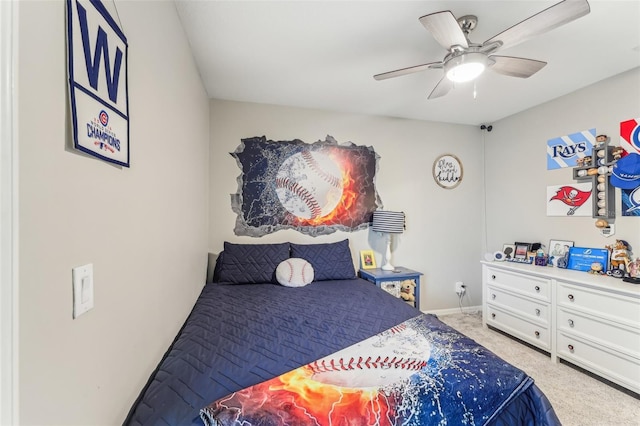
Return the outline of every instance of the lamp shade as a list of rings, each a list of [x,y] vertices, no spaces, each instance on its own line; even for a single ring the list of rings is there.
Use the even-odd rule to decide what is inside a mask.
[[[377,232],[386,233],[394,233],[396,234],[403,233],[405,226],[405,216],[404,212],[399,212],[378,210],[373,212],[372,230]]]

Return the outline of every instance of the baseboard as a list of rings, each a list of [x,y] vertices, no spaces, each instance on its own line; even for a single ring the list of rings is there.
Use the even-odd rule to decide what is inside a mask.
[[[474,313],[482,311],[482,305],[477,306],[463,307],[462,308],[458,307],[448,309],[432,310],[423,311],[423,312],[433,314],[437,316],[440,315],[456,314],[461,312],[466,313]]]

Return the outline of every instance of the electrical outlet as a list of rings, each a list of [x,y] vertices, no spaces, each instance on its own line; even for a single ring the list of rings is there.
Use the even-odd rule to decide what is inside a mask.
[[[466,291],[466,288],[463,282],[460,281],[455,283],[455,291],[459,296],[463,295]]]

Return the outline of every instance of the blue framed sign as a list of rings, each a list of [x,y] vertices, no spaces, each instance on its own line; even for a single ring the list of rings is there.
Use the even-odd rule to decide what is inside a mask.
[[[128,85],[128,46],[126,37],[100,0],[67,0],[67,22],[68,68],[72,124],[74,147],[81,151],[109,162],[128,167],[130,163],[129,140]]]
[[[598,262],[602,264],[602,270],[606,271],[608,267],[608,259],[609,251],[606,249],[589,248],[575,247],[569,247],[569,254],[568,269],[583,271],[590,271],[592,263]]]
[[[596,128],[582,131],[559,137],[554,138],[547,141],[547,170],[559,169],[569,167],[576,167],[578,159],[591,156],[593,147],[596,143]]]

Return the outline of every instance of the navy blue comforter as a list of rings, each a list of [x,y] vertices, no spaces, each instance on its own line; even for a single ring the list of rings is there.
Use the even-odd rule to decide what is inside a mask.
[[[138,398],[125,421],[125,425],[202,425],[198,411],[213,401],[232,393],[272,378],[345,348],[420,314],[415,308],[379,289],[367,281],[357,279],[315,282],[302,288],[291,288],[273,284],[226,285],[212,284],[206,285],[185,325]],[[529,424],[560,424],[545,396],[530,382],[509,404],[497,408],[493,422],[498,425]],[[449,327],[438,322],[438,327]]]

